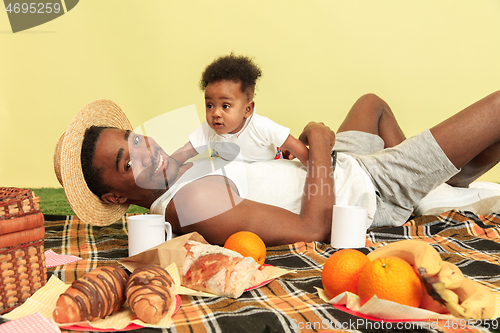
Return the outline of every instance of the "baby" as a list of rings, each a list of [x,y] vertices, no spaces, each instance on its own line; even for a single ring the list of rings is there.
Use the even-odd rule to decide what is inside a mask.
[[[189,135],[189,142],[171,155],[180,164],[210,148],[212,149],[212,156],[218,156],[227,160],[238,158],[248,162],[275,159],[280,157],[280,151],[285,158],[292,159],[296,156],[305,166],[308,158],[308,149],[304,144],[292,136],[289,129],[255,113],[254,93],[257,79],[261,76],[261,71],[249,57],[231,55],[220,57],[205,68],[200,83],[200,88],[205,92],[206,120],[194,132]]]

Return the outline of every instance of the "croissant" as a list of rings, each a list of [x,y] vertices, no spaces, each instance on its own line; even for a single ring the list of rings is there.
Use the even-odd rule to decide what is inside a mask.
[[[168,272],[164,269],[158,266],[152,265],[148,265],[136,268],[130,277],[126,289],[126,293],[129,304],[132,311],[139,319],[146,323],[155,324],[159,322],[167,313],[174,298],[174,281]]]
[[[183,266],[183,285],[194,290],[209,292],[218,296],[224,296],[233,298],[237,298],[250,286],[250,282],[259,267],[253,258],[245,257],[238,253],[218,246],[201,243],[189,240],[184,246],[187,250],[187,254]]]
[[[106,266],[94,269],[73,282],[71,286],[62,294],[58,298],[53,314],[53,319],[58,323],[74,323],[84,321],[91,321],[95,319],[103,318],[111,314],[121,308],[125,301],[125,288],[128,277],[127,273],[122,268],[113,266]]]

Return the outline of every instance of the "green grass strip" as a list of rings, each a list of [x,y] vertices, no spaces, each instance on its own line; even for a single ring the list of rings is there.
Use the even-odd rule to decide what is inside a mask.
[[[50,215],[75,215],[68,201],[63,188],[31,188],[40,199],[40,208],[43,214]],[[134,205],[131,205],[127,211],[127,213],[148,213],[150,209],[148,209]]]

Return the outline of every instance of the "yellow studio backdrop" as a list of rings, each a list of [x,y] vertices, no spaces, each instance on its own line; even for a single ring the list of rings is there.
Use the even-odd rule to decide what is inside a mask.
[[[439,122],[484,96],[500,88],[500,2],[496,0],[414,0],[347,1],[324,0],[259,0],[253,1],[215,0],[210,1],[130,0],[84,0],[60,17],[30,29],[13,33],[5,7],[0,5],[0,117],[0,186],[33,187],[59,187],[52,165],[54,147],[75,113],[88,102],[100,98],[112,99],[127,113],[134,127],[168,111],[195,104],[200,119],[204,118],[203,94],[198,87],[200,73],[215,57],[233,52],[254,57],[263,70],[255,99],[258,112],[292,129],[297,137],[308,120],[322,121],[336,129],[354,101],[364,93],[375,92],[389,103],[407,136],[413,135]],[[481,179],[500,182],[500,171],[498,167]]]

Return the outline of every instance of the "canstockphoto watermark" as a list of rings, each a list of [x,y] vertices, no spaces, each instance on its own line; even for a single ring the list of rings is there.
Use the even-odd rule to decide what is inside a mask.
[[[356,330],[360,329],[377,330],[414,330],[431,329],[438,330],[439,327],[449,329],[475,329],[479,327],[490,329],[499,329],[499,324],[497,319],[489,320],[474,320],[456,319],[417,321],[398,322],[372,321],[361,318],[342,322],[327,321],[329,320],[324,319],[320,322],[300,322],[292,318],[290,328],[302,330],[308,329],[321,330],[333,329],[340,330]]]
[[[325,319],[321,322],[299,322],[292,318],[290,328],[293,329],[306,330],[304,329],[324,330],[328,329],[345,330],[370,329],[373,330],[395,330],[410,329],[414,330],[425,329],[438,329],[439,325],[437,320],[433,321],[407,322],[396,322],[374,321],[370,321],[366,319],[358,318],[359,319],[340,322],[329,321]]]
[[[29,29],[40,25],[55,19],[63,15],[74,8],[78,4],[79,0],[47,0],[43,1],[17,0],[4,0],[5,7],[13,33]]]

